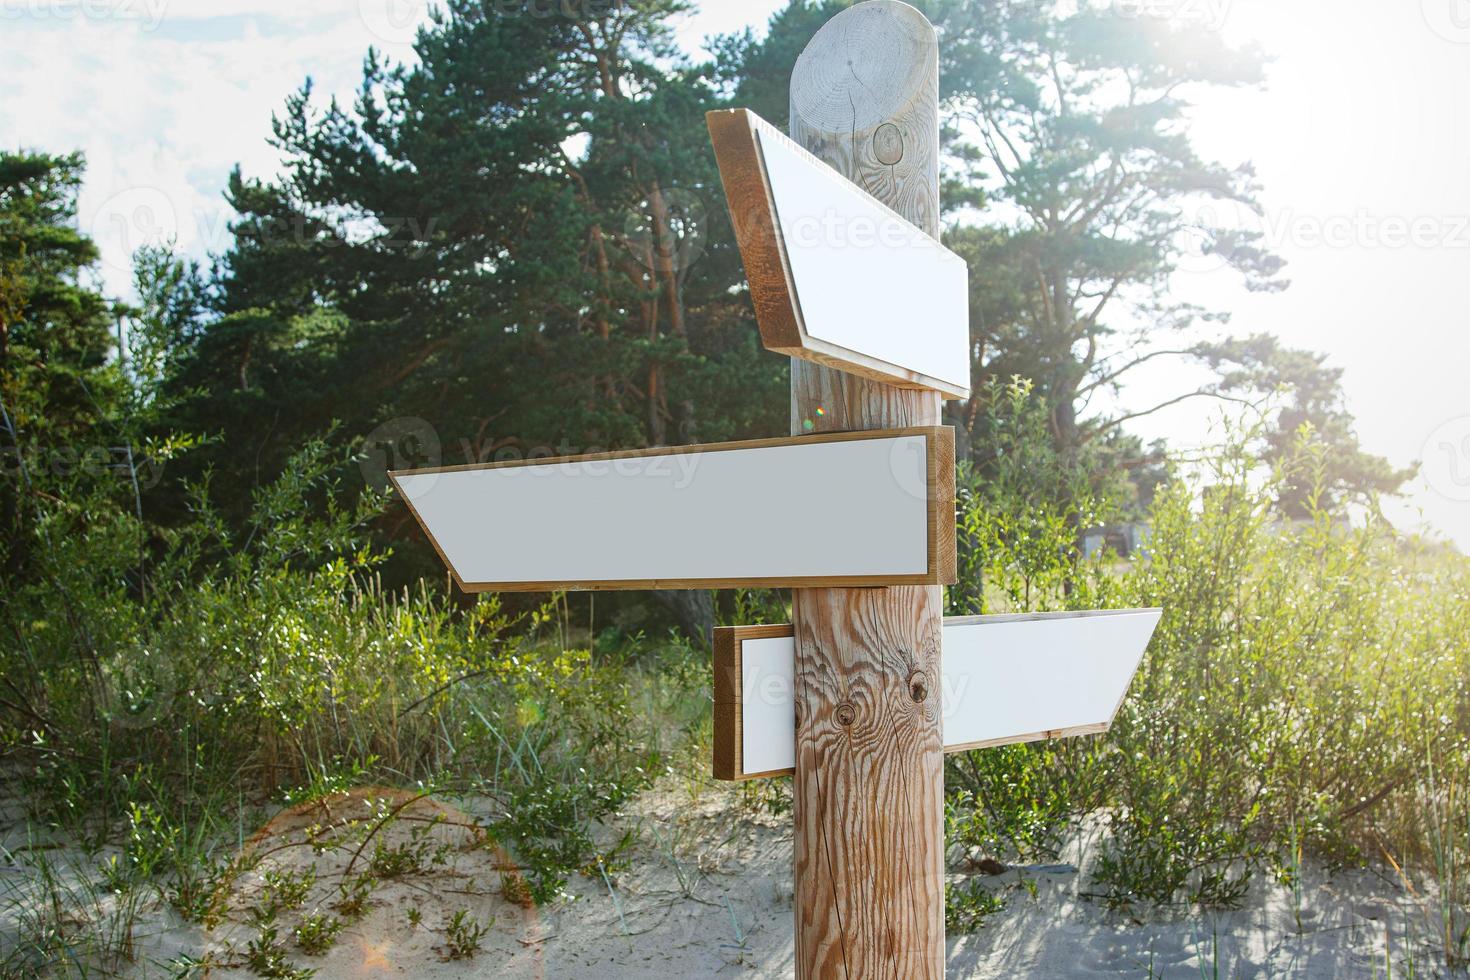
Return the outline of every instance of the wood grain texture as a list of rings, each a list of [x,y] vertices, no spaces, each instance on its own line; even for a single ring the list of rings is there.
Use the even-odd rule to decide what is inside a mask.
[[[942,626],[941,588],[906,586],[873,590],[805,589],[792,593],[796,649],[797,751],[794,783],[796,888],[796,975],[803,980],[892,977],[904,980],[940,980],[944,970],[943,759],[938,684]],[[817,33],[797,62],[791,84],[791,137],[931,235],[938,236],[938,52],[934,31],[918,10],[893,0],[869,0],[838,14]],[[798,359],[792,362],[792,433],[938,424],[941,404],[938,392],[897,388]]]
[[[791,281],[792,277],[779,234],[773,199],[754,131],[756,117],[745,109],[710,111],[706,116],[736,239],[740,250],[763,344],[769,349],[784,352],[802,348],[800,315]]]
[[[790,135],[796,142],[936,239],[939,233],[939,183],[938,46],[932,26],[917,9],[894,0],[873,0],[853,6],[827,23],[809,45],[794,68],[790,89]]]
[[[1106,732],[1121,706],[1163,610],[1143,608],[945,617],[940,685],[945,753]],[[717,707],[737,702],[738,711],[715,713],[714,753],[731,761],[717,770],[718,778],[736,781],[793,773],[796,726],[790,721],[795,631],[791,625],[717,627],[714,633]],[[744,738],[746,724],[766,730],[784,713],[788,736],[783,745],[765,738],[753,746]],[[783,644],[772,652],[770,640]]]
[[[741,702],[746,693],[743,689],[743,645],[744,640],[794,636],[792,624],[774,625],[716,627],[714,631],[713,652],[714,681],[713,694],[713,777],[723,781],[744,781],[795,774],[793,767],[746,772],[743,751],[744,729]],[[1089,724],[969,743],[943,745],[943,753],[950,754],[983,748],[1107,732],[1109,724]],[[945,624],[964,623],[964,618],[948,617]]]

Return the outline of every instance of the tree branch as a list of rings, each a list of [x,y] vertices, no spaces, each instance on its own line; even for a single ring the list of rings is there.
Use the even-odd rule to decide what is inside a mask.
[[[1136,367],[1155,358],[1163,356],[1186,356],[1194,353],[1194,349],[1163,349],[1151,352],[1135,359],[1115,370],[1078,389],[1080,395],[1113,382],[1119,377]]]
[[[1226,394],[1222,392],[1206,388],[1186,393],[1158,404],[1148,409],[1133,412],[1107,420],[1084,432],[1081,441],[1084,445],[1098,436],[1117,428],[1126,422],[1153,414],[1163,409],[1196,397],[1210,397],[1254,408],[1256,404],[1250,400]]]

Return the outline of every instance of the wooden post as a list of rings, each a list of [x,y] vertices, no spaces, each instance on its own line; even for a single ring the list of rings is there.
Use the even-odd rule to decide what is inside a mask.
[[[938,585],[860,589],[801,589],[792,595],[796,648],[795,881],[796,976],[805,980],[890,977],[905,980],[940,980],[944,972],[943,759],[939,686],[943,595]],[[837,15],[819,31],[798,59],[791,82],[790,135],[801,145],[937,239],[939,231],[937,42],[933,28],[917,9],[895,0],[868,0]],[[792,434],[940,424],[941,402],[937,392],[897,388],[803,360],[792,360]],[[891,323],[893,330],[924,330],[922,322]]]

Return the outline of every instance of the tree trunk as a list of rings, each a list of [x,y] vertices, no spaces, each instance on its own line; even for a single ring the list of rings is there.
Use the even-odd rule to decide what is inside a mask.
[[[708,590],[657,590],[652,593],[655,600],[674,617],[677,626],[684,635],[700,644],[706,649],[710,648],[714,623],[714,608],[713,593]]]

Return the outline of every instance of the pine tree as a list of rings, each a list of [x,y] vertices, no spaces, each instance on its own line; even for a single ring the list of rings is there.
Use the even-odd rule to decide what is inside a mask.
[[[91,433],[100,411],[114,403],[120,392],[119,375],[109,366],[115,323],[113,306],[85,280],[99,256],[95,244],[76,228],[76,203],[85,167],[81,155],[0,152],[0,388],[13,432],[24,432],[32,447],[50,452],[76,451],[75,441]]]

